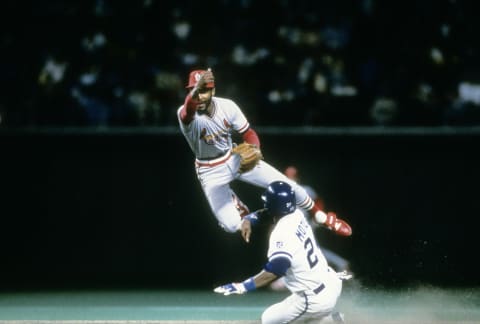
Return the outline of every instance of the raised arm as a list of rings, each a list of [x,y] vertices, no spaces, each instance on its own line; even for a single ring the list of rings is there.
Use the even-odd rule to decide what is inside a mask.
[[[196,112],[196,108],[198,104],[198,101],[193,97],[195,94],[194,89],[187,94],[187,95],[183,106],[180,111],[180,117],[181,121],[185,124],[189,124],[194,118]],[[198,93],[198,90],[195,91]]]
[[[210,68],[201,74],[196,83],[194,87],[190,88],[190,90],[185,99],[184,105],[180,111],[180,118],[183,123],[188,124],[194,119],[198,104],[199,104],[198,99],[198,95],[200,90],[206,87],[207,84],[214,84],[214,77],[212,72]]]

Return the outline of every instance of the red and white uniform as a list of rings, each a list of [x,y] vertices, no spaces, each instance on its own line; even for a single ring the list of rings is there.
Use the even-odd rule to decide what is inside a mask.
[[[241,213],[236,207],[240,200],[230,187],[230,183],[236,179],[265,188],[272,182],[279,180],[289,183],[295,191],[297,199],[297,205],[308,210],[312,208],[313,202],[304,189],[288,178],[282,173],[263,160],[252,170],[244,173],[239,173],[240,157],[230,152],[233,146],[231,134],[235,131],[243,135],[244,140],[248,141],[247,133],[249,133],[250,125],[240,108],[232,100],[218,97],[212,97],[212,109],[210,114],[200,111],[186,113],[187,108],[183,105],[177,111],[180,128],[196,158],[195,163],[196,173],[209,204],[221,227],[230,232],[234,232],[240,229],[241,219]]]

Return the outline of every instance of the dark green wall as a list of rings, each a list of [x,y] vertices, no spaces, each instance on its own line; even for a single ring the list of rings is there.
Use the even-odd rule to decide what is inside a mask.
[[[226,280],[239,280],[258,271],[265,261],[267,230],[258,228],[248,246],[238,236],[222,232],[209,210],[194,173],[192,153],[181,135],[143,134],[86,134],[11,133],[5,132],[0,135],[0,190],[1,235],[0,239],[1,285],[4,289],[82,287],[128,287],[132,286],[176,288],[211,287]],[[444,285],[479,285],[475,262],[477,253],[476,224],[480,209],[477,202],[480,179],[478,150],[479,136],[462,135],[440,136],[330,135],[261,135],[265,160],[281,169],[290,164],[300,167],[304,182],[313,186],[325,199],[328,207],[350,222],[355,233],[349,238],[341,238],[325,230],[318,231],[321,244],[349,259],[356,274],[364,283],[397,286],[421,283]],[[235,182],[238,193],[251,208],[259,207],[261,189]]]

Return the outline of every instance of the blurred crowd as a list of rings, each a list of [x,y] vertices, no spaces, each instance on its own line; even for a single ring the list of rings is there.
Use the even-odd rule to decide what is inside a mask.
[[[133,1],[81,0],[61,1],[47,0],[30,3],[9,1],[2,3],[0,38],[0,126],[158,126],[177,125],[175,111],[183,102],[188,72],[192,69],[211,67],[216,76],[218,96],[233,98],[240,106],[252,123],[259,125],[311,126],[427,126],[480,124],[480,78],[478,33],[480,26],[472,4],[458,0],[381,1],[377,0],[287,0],[265,1],[241,0],[186,1],[178,0],[141,0]]]

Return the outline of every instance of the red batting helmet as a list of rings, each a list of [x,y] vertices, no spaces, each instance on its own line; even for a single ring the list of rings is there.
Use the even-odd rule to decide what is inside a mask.
[[[191,72],[190,71],[188,85],[187,84],[186,88],[193,88],[196,84],[200,78],[203,73],[207,71],[205,70],[195,70]],[[206,84],[207,89],[208,88],[214,88],[215,86],[214,82],[210,82]]]

